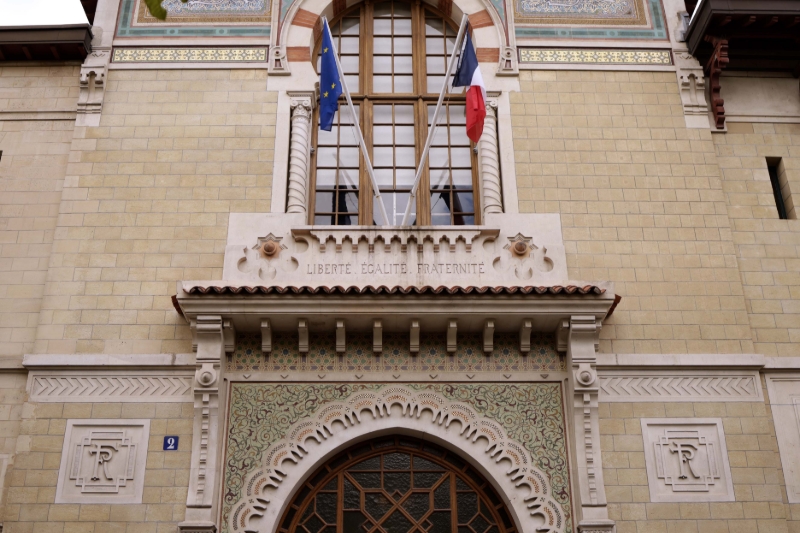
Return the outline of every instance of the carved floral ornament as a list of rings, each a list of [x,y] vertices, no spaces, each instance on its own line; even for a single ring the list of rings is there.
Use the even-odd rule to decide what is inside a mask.
[[[509,438],[497,422],[481,416],[466,404],[450,401],[430,390],[417,391],[401,386],[391,385],[377,391],[359,391],[344,401],[326,404],[311,417],[298,421],[287,432],[287,436],[269,447],[262,455],[261,466],[245,477],[243,498],[232,507],[229,522],[229,531],[236,533],[260,532],[260,528],[250,520],[268,515],[275,526],[283,506],[291,499],[290,491],[332,451],[351,444],[353,440],[390,427],[412,429],[451,443],[486,469],[488,477],[524,493],[507,495],[511,510],[515,511],[524,531],[547,533],[562,532],[566,524],[563,510],[552,497],[548,479],[534,464],[529,452],[519,443]],[[453,439],[457,435],[461,436],[466,442]],[[460,429],[450,426],[457,421]]]

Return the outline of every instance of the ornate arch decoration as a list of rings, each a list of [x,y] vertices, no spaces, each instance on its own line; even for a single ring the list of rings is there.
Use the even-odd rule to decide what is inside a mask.
[[[279,20],[279,27],[273,32],[270,50],[269,71],[270,75],[287,75],[291,73],[289,62],[306,62],[311,70],[311,60],[315,42],[321,30],[321,17],[325,16],[330,20],[362,0],[294,0],[287,6],[288,0],[276,3],[277,13],[273,20]],[[450,16],[457,26],[465,13],[469,16],[473,29],[473,39],[480,55],[482,49],[487,51],[486,57],[495,54],[487,52],[494,49],[499,51],[497,75],[518,75],[518,68],[512,20],[509,10],[502,17],[492,0],[422,0],[427,4]]]
[[[326,404],[310,418],[295,423],[289,430],[286,437],[270,446],[263,454],[260,467],[245,477],[243,497],[231,508],[228,525],[230,533],[275,533],[280,519],[298,487],[327,459],[362,440],[388,433],[400,433],[421,437],[458,452],[485,476],[506,504],[520,532],[562,533],[566,525],[564,512],[551,495],[550,483],[546,475],[536,468],[528,451],[519,443],[509,438],[499,423],[480,415],[469,405],[451,401],[430,390],[416,391],[400,385],[389,385],[377,391],[358,391],[344,401]]]

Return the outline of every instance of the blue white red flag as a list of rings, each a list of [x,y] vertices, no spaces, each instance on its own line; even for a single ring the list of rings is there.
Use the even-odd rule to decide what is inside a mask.
[[[485,106],[486,92],[484,83],[470,35],[470,28],[467,24],[465,37],[453,83],[453,87],[468,87],[466,94],[466,117],[467,135],[473,142],[477,143],[483,131],[486,110]]]
[[[320,124],[320,129],[327,131],[331,131],[334,117],[338,109],[338,101],[339,97],[342,93],[342,85],[340,81],[340,75],[334,55],[334,49],[332,43],[330,32],[326,18],[323,22],[323,30],[321,56],[320,79],[320,110],[319,114]]]

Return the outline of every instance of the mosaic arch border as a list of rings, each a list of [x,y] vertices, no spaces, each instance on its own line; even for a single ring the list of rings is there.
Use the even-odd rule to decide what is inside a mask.
[[[533,459],[523,445],[508,437],[499,423],[480,415],[468,404],[448,400],[433,390],[415,390],[399,385],[388,385],[376,390],[363,390],[353,393],[345,401],[326,403],[310,417],[301,420],[292,425],[285,438],[271,445],[263,454],[260,466],[246,476],[242,498],[232,506],[228,520],[228,531],[232,533],[274,533],[297,488],[328,459],[361,441],[380,436],[399,433],[426,439],[460,454],[484,475],[504,501],[519,530],[524,532],[563,533],[567,526],[564,512],[550,494],[550,484],[547,476],[534,466]],[[249,526],[252,519],[257,519],[266,526],[263,530]]]

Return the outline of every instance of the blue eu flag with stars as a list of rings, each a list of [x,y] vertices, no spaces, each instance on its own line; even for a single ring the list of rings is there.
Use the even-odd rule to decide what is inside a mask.
[[[331,34],[328,25],[327,20],[324,20],[323,35],[321,53],[320,84],[320,111],[319,115],[320,119],[320,129],[327,131],[331,131],[334,116],[338,108],[338,99],[342,92],[342,88],[340,78],[340,74],[337,67],[331,38]]]

